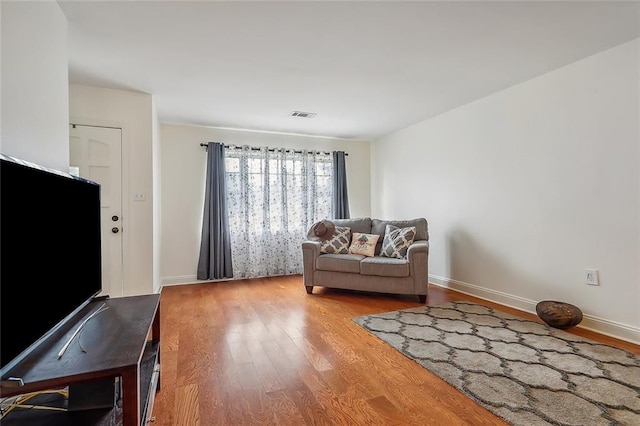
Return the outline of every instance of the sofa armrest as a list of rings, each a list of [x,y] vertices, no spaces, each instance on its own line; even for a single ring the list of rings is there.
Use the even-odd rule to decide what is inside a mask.
[[[428,256],[429,248],[429,240],[416,240],[408,247],[407,254],[407,258],[411,263],[411,257],[419,253],[426,253]]]
[[[321,242],[318,241],[306,240],[302,242],[303,256],[305,251],[306,250],[310,250],[314,256],[318,256],[320,254]]]
[[[428,294],[428,264],[429,244],[428,240],[417,240],[408,247],[407,254],[407,259],[409,263],[410,274],[413,278],[414,282],[414,289],[417,294]]]
[[[313,286],[313,277],[317,258],[320,254],[321,243],[319,241],[315,241],[307,240],[302,243],[303,265],[303,281],[305,286]]]

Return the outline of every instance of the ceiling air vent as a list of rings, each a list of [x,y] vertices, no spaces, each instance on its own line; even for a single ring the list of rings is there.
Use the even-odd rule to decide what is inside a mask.
[[[298,111],[295,111],[291,112],[290,116],[294,117],[307,118],[313,118],[317,116],[317,113],[309,112]]]

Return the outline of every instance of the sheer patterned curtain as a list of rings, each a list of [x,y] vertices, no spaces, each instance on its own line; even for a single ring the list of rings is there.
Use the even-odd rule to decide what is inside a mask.
[[[332,190],[332,157],[328,154],[309,151],[293,151],[281,149],[255,148],[244,146],[226,148],[226,164],[229,222],[234,278],[242,278],[296,274],[303,273],[301,243],[305,238],[307,231],[314,222],[331,216]]]

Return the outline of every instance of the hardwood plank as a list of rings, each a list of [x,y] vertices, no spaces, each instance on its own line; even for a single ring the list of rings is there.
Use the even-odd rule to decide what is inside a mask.
[[[181,426],[196,426],[200,425],[199,411],[199,403],[200,399],[197,384],[192,384],[190,385],[178,387],[175,394],[175,409],[176,413],[175,418],[176,420],[174,424]]]
[[[316,287],[312,295],[306,294],[300,275],[165,287],[161,296],[161,389],[156,397],[153,413],[156,425],[250,425],[284,425],[385,424],[507,425],[502,420],[445,382],[358,326],[352,319],[357,316],[421,306],[414,297],[339,290]],[[539,322],[538,316],[431,285],[427,305],[432,306],[456,300],[468,300]],[[569,332],[640,354],[640,346],[574,327]]]
[[[265,352],[261,341],[255,340],[250,340],[246,342],[247,350],[250,354],[253,366],[260,381],[262,388],[267,392],[271,392],[283,389],[283,385],[277,370],[269,356],[265,356]]]
[[[274,423],[277,425],[299,425],[304,424],[304,420],[300,412],[291,398],[282,390],[271,392],[267,392],[267,397],[269,398],[271,409],[274,414]]]
[[[319,402],[311,390],[309,390],[304,384],[287,390],[287,395],[292,399],[299,411],[303,419],[303,424],[310,425],[333,425],[337,423],[336,419],[329,416],[324,407]],[[345,425],[350,423],[341,423]]]
[[[199,400],[199,412],[200,424],[205,425],[220,425],[225,424],[225,414],[223,398],[220,392],[221,386],[221,381],[208,380],[208,381],[199,382],[198,387],[198,394],[203,396]]]

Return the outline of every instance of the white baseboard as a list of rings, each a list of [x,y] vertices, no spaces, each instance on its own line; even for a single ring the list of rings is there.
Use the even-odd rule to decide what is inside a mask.
[[[530,313],[536,315],[535,306],[539,302],[506,293],[485,288],[472,284],[430,274],[429,279],[430,284],[450,289],[465,294]],[[640,328],[593,316],[584,314],[582,322],[577,327],[597,332],[601,334],[605,335],[636,344],[640,344]]]
[[[187,276],[180,276],[166,277],[162,278],[161,283],[161,287],[168,286],[173,286],[194,284],[198,284],[210,282],[218,282],[231,281],[235,278],[227,278],[215,280],[199,280],[196,275],[189,275]]]
[[[198,283],[203,281],[198,280],[196,275],[189,275],[185,276],[181,276],[165,277],[161,279],[161,287],[168,286],[190,284]]]

